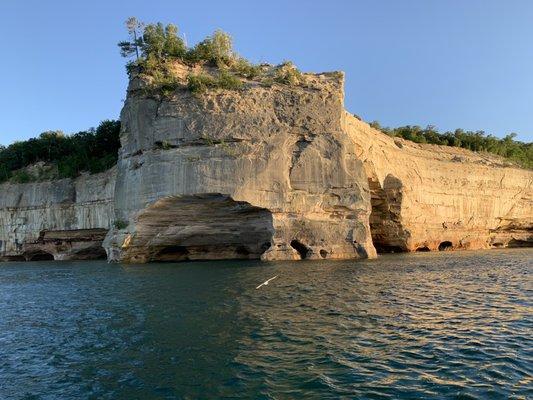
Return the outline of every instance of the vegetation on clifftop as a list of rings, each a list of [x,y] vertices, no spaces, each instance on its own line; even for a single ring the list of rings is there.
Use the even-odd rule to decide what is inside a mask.
[[[93,128],[70,135],[66,135],[60,131],[50,131],[44,132],[37,138],[16,142],[6,147],[0,145],[0,182],[9,181],[17,183],[24,183],[36,180],[41,180],[63,178],[73,178],[78,176],[83,172],[95,173],[102,172],[114,166],[117,161],[120,144],[119,134],[120,130],[120,121],[108,120],[101,122],[97,129]],[[46,167],[30,172],[25,168],[39,162],[43,162]]]
[[[447,132],[441,133],[433,126],[428,126],[424,128],[415,125],[411,125],[395,128],[382,127],[377,121],[373,121],[370,126],[381,131],[386,134],[393,137],[398,137],[418,143],[424,143],[442,145],[464,148],[476,152],[487,152],[504,157],[512,161],[525,168],[533,169],[533,143],[526,143],[514,140],[517,134],[513,133],[506,136],[502,139],[496,137],[483,131],[465,131],[461,129],[457,129],[453,132]]]
[[[304,82],[304,77],[292,62],[285,62],[273,68],[265,64],[256,65],[241,57],[234,50],[231,36],[219,29],[193,47],[187,47],[186,43],[178,34],[178,28],[172,24],[164,25],[160,23],[146,25],[132,16],[125,23],[130,36],[129,40],[118,43],[122,57],[134,58],[128,62],[126,67],[129,74],[136,71],[150,79],[152,92],[167,95],[177,88],[184,86],[172,72],[172,64],[177,61],[190,66],[198,65],[217,68],[218,72],[214,75],[206,74],[189,74],[186,87],[192,92],[200,93],[213,88],[232,90],[240,89],[243,85],[243,79],[253,79],[264,85],[270,86],[275,83],[290,85],[297,85]]]

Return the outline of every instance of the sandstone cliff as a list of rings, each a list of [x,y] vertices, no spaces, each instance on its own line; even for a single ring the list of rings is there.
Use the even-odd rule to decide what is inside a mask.
[[[293,87],[281,85],[266,87],[250,80],[241,91],[214,90],[201,95],[193,94],[185,88],[176,90],[169,98],[148,96],[143,88],[146,83],[137,78],[132,80],[121,116],[122,130],[115,199],[116,218],[128,225],[125,229],[111,231],[106,243],[109,259],[133,262],[164,260],[237,258],[288,259],[317,259],[375,257],[368,222],[371,210],[368,183],[362,163],[354,154],[354,142],[343,132],[343,75],[339,73],[306,75],[306,85]],[[190,72],[182,66],[181,77]]]
[[[149,90],[150,82],[135,75],[131,80],[122,114],[121,147],[117,166],[104,174],[37,183],[0,185],[0,259],[80,259],[106,257],[111,261],[138,262],[241,258],[259,258],[267,260],[374,258],[377,251],[420,251],[522,246],[533,244],[533,171],[514,168],[496,157],[443,146],[421,145],[385,135],[344,111],[343,73],[304,74],[304,83],[292,86],[280,84],[265,85],[248,79],[240,91],[213,89],[198,95],[186,89],[186,77],[192,69],[176,63],[175,72],[183,84],[164,96]]]
[[[80,259],[105,258],[102,242],[113,221],[113,204],[115,177],[115,168],[105,173],[82,176],[75,180],[69,179],[22,184],[0,184],[0,259],[9,260],[62,259]]]
[[[347,113],[344,120],[344,129],[356,145],[356,154],[364,163],[372,194],[372,214],[370,219],[373,241],[378,251],[420,251],[454,249],[478,249],[495,247],[524,246],[533,244],[533,171],[510,167],[508,163],[495,156],[471,152],[463,149],[444,146],[418,144],[398,138],[391,138]]]

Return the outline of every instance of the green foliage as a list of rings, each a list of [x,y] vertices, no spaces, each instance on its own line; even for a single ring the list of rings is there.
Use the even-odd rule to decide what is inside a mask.
[[[216,77],[204,74],[196,75],[192,74],[188,76],[188,89],[194,93],[202,93],[211,88],[219,88],[229,90],[239,90],[242,86],[242,82],[239,78],[224,70],[221,70]]]
[[[215,87],[224,89],[229,90],[238,90],[242,88],[242,81],[237,77],[231,73],[225,70],[219,71],[217,79],[215,81]]]
[[[218,30],[192,48],[188,48],[179,36],[177,26],[170,24],[165,26],[161,23],[145,25],[132,17],[126,23],[130,39],[118,43],[122,56],[127,57],[137,56],[135,60],[129,61],[126,66],[128,73],[138,72],[150,78],[151,86],[148,90],[148,94],[161,94],[165,96],[171,95],[181,84],[173,75],[171,68],[172,62],[177,61],[191,65],[201,64],[219,68],[218,75],[212,76],[205,74],[192,75],[188,77],[187,88],[195,93],[202,93],[211,88],[234,90],[241,88],[243,83],[239,77],[247,79],[255,79],[265,86],[270,86],[276,82],[281,84],[292,85],[298,85],[304,82],[304,78],[300,71],[290,62],[286,62],[270,70],[259,65],[255,65],[243,58],[238,56],[234,50],[231,36],[222,31]]]
[[[39,137],[20,142],[16,142],[7,147],[0,147],[0,183],[11,178],[19,181],[29,179],[25,176],[19,176],[23,172],[17,171],[37,162],[42,161],[56,165],[59,177],[75,177],[84,171],[92,173],[103,172],[116,164],[118,151],[120,144],[119,134],[121,122],[105,120],[95,129],[79,132],[73,135],[66,135],[59,131],[53,131],[43,132]]]
[[[194,93],[201,93],[205,92],[209,88],[214,86],[214,80],[211,76],[203,74],[196,75],[190,74],[188,77],[188,81],[187,85],[189,90]]]
[[[188,51],[184,61],[195,63],[203,61],[218,67],[230,66],[236,58],[233,48],[232,39],[230,35],[220,30],[216,30],[213,35],[208,37],[199,43],[193,48]]]
[[[465,131],[461,129],[457,129],[453,132],[448,132],[440,133],[435,127],[430,125],[425,128],[409,125],[392,129],[387,127],[382,127],[377,121],[373,121],[370,126],[383,132],[390,136],[398,137],[418,143],[425,143],[450,146],[455,147],[459,147],[478,152],[489,152],[506,158],[526,168],[533,169],[533,143],[526,143],[514,140],[516,134],[512,133],[506,136],[502,139],[496,137],[483,131]]]
[[[14,183],[27,183],[31,181],[31,177],[29,173],[28,172],[23,170],[18,170],[20,171],[17,171],[12,175],[11,180]]]
[[[248,60],[238,57],[232,65],[231,69],[235,74],[243,77],[248,79],[252,79],[256,78],[260,76],[262,72],[261,66],[252,64]]]
[[[285,62],[276,67],[275,72],[274,80],[278,83],[285,84],[290,86],[294,86],[303,83],[303,76],[301,72],[295,67],[293,63],[289,61],[285,61]]]
[[[128,224],[128,222],[123,220],[116,220],[114,223],[114,227],[119,230],[123,230],[123,229],[127,228]]]

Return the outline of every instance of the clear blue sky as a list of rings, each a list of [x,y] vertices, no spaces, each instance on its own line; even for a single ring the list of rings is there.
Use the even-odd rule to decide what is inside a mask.
[[[41,131],[58,129],[70,133],[97,125],[101,119],[118,118],[125,94],[126,74],[116,43],[126,37],[123,21],[131,15],[147,22],[175,22],[192,45],[219,27],[232,34],[238,52],[253,61],[279,62],[290,58],[304,71],[342,70],[346,72],[346,108],[368,121],[379,120],[383,125],[432,124],[443,130],[462,128],[475,130],[480,129],[502,136],[515,131],[520,140],[533,141],[533,0],[391,0],[265,1],[91,0],[0,0],[0,111],[0,144],[6,144],[38,135]]]

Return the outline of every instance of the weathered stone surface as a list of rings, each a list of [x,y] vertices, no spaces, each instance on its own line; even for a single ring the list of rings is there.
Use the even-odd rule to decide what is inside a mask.
[[[121,147],[117,167],[103,174],[38,183],[0,185],[0,259],[84,259],[104,256],[102,244],[110,261],[139,262],[242,258],[260,258],[264,260],[344,259],[376,256],[375,246],[380,251],[420,251],[525,246],[533,244],[533,172],[513,167],[497,157],[444,146],[422,145],[384,135],[343,110],[343,74],[336,73],[306,75],[306,86],[263,86],[249,80],[242,91],[213,90],[198,96],[179,88],[170,97],[150,96],[144,89],[146,82],[133,77],[121,116]],[[177,64],[176,71],[184,79],[191,69]]]
[[[499,157],[467,151],[463,149],[443,146],[417,144],[402,139],[389,137],[350,115],[346,113],[344,123],[346,132],[356,143],[356,154],[364,163],[372,193],[372,211],[370,222],[374,244],[379,251],[417,251],[522,246],[533,244],[533,171],[513,167]]]
[[[74,180],[70,179],[22,184],[0,184],[0,258],[11,260],[34,259],[84,259],[105,257],[102,247],[103,238],[113,221],[113,203],[115,179],[115,168],[106,173],[82,176]]]
[[[202,253],[193,249],[196,244],[186,245],[189,259],[235,258],[236,237],[246,238],[251,228],[239,213],[223,215],[228,211],[214,203],[207,207],[199,201],[180,208],[181,199],[191,196],[217,195],[229,202],[244,204],[251,208],[264,210],[254,244],[242,242],[248,257],[260,257],[267,260],[286,259],[358,258],[375,256],[368,225],[370,210],[368,184],[362,164],[354,155],[354,144],[342,130],[343,104],[343,77],[340,73],[308,75],[308,87],[292,87],[277,85],[267,88],[251,83],[240,92],[217,90],[198,96],[186,90],[178,90],[168,99],[148,97],[138,89],[141,85],[133,80],[122,114],[122,148],[120,152],[115,199],[115,212],[118,220],[128,224],[127,228],[110,232],[105,244],[110,260],[140,261],[161,259],[162,245],[185,246],[181,225],[197,226],[210,237],[211,246],[202,248]],[[147,215],[154,215],[158,222],[153,226],[149,225]],[[162,207],[169,212],[153,213]],[[233,235],[216,233],[231,230]]]

